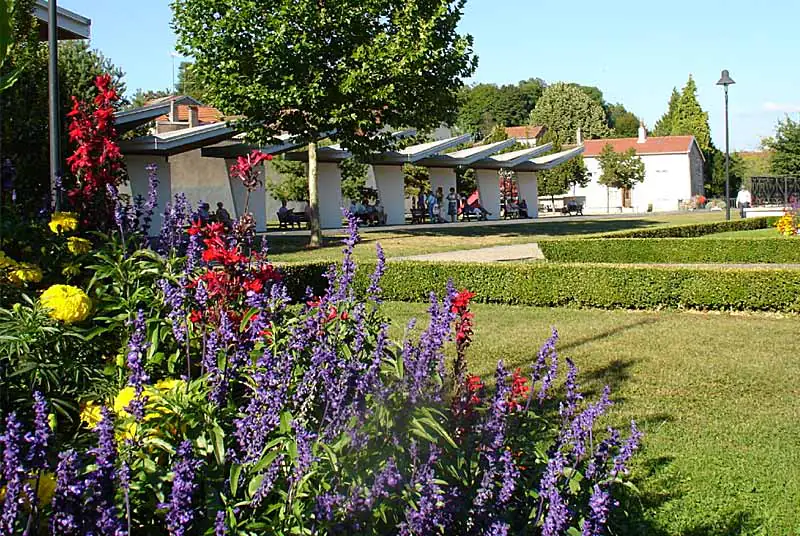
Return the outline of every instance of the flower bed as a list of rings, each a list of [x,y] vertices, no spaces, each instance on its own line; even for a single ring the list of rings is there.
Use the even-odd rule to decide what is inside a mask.
[[[800,263],[800,248],[796,242],[776,237],[777,238],[751,239],[742,238],[732,239],[697,238],[691,239],[659,238],[617,239],[612,240],[606,239],[561,240],[542,241],[538,243],[547,261],[567,263],[653,263],[676,264],[709,263],[729,264],[770,263]]]

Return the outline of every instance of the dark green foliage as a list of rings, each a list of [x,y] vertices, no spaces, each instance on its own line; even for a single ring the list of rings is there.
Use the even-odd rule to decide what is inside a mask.
[[[190,62],[185,61],[180,63],[175,91],[177,94],[191,97],[201,102],[204,100],[205,92],[203,87],[199,79],[194,70],[194,65]]]
[[[660,239],[596,239],[540,241],[539,246],[548,261],[574,263],[655,263],[678,264],[705,263],[735,264],[756,263],[800,263],[800,241],[777,236],[777,230],[775,238],[747,239],[703,238],[681,239],[672,238]]]
[[[796,121],[787,116],[786,118],[778,123],[775,137],[764,141],[768,143],[768,148],[773,151],[771,158],[771,170],[773,174],[781,176],[800,177],[800,121]]]
[[[271,165],[276,172],[280,175],[280,180],[275,182],[268,180],[265,183],[265,187],[268,193],[274,198],[279,200],[294,201],[309,201],[308,181],[305,172],[305,167],[302,162],[286,160],[283,155],[271,161]]]
[[[530,79],[515,85],[480,84],[470,87],[465,87],[461,92],[459,97],[460,105],[456,124],[466,132],[477,134],[481,137],[487,136],[495,126],[507,127],[526,124],[530,113],[534,108],[546,85],[541,79]]]
[[[680,308],[704,310],[743,310],[800,312],[800,271],[768,269],[702,269],[550,264],[490,264],[394,262],[388,264],[382,284],[384,298],[388,300],[423,302],[428,300],[431,291],[442,292],[446,279],[452,279],[458,288],[468,288],[476,293],[475,302],[548,307],[564,306],[615,309],[643,309]],[[285,265],[283,269],[292,283],[290,290],[294,297],[302,300],[306,286],[310,285],[316,291],[324,285],[324,276],[327,264]],[[372,267],[361,264],[357,282],[363,290],[367,286]]]
[[[706,154],[705,171],[706,180],[705,185],[705,195],[708,197],[720,197],[724,198],[725,192],[725,153],[713,146]],[[744,160],[739,153],[732,153],[730,156],[730,189],[731,197],[735,197],[740,186],[747,176],[747,172]]]
[[[430,178],[428,168],[420,166],[415,166],[411,164],[405,164],[403,167],[405,195],[410,196],[416,195],[421,191],[427,191],[430,187]]]
[[[341,182],[342,196],[347,199],[356,200],[363,197],[363,190],[366,184],[368,169],[368,165],[351,158],[342,161],[339,165],[341,172]]]
[[[637,137],[640,124],[640,120],[631,112],[626,109],[623,104],[608,105],[609,125],[612,129],[612,136],[621,138]]]
[[[738,220],[691,224],[685,225],[621,231],[604,234],[599,236],[603,238],[685,238],[698,237],[718,233],[764,229],[774,226],[778,218],[752,218]]]

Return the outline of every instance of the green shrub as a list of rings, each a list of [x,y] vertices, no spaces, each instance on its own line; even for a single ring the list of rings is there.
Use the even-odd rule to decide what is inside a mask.
[[[407,262],[389,262],[382,284],[384,298],[388,300],[419,302],[428,300],[431,291],[441,292],[447,279],[453,279],[458,288],[467,288],[476,293],[476,302],[548,307],[555,306],[590,307],[612,309],[639,309],[682,308],[704,310],[740,310],[800,312],[800,271],[772,269],[691,269],[683,268],[602,266],[586,264],[474,264]],[[327,265],[322,264],[298,264],[281,267],[294,284],[290,289],[294,298],[302,300],[306,286],[320,288]],[[356,285],[364,289],[373,266],[361,264]]]
[[[694,239],[656,238],[563,240],[538,242],[547,261],[573,263],[670,263],[674,264],[691,263],[800,263],[800,249],[798,242],[777,236],[774,238],[746,239],[700,238]]]
[[[607,233],[597,236],[601,238],[690,238],[704,236],[718,233],[764,229],[773,226],[778,218],[774,217],[757,218],[683,225],[630,230]]]

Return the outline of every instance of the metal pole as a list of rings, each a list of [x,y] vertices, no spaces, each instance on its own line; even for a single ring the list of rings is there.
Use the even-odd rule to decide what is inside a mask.
[[[60,119],[59,100],[58,53],[58,31],[57,0],[49,0],[49,20],[48,27],[49,49],[49,125],[50,147],[50,184],[51,194],[55,190],[55,210],[59,211],[61,207],[61,197],[60,188],[56,188],[56,179],[61,173]]]
[[[729,128],[728,105],[728,85],[724,85],[725,99],[725,122],[726,150],[725,173],[725,184],[726,206],[726,220],[731,220],[730,201],[729,165],[730,164],[729,143]]]

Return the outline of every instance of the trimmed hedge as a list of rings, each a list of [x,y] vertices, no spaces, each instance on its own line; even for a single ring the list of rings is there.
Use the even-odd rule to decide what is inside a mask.
[[[618,231],[594,236],[602,238],[690,238],[704,236],[711,234],[739,231],[755,230],[773,227],[779,218],[773,217],[756,218],[685,225]]]
[[[699,269],[644,267],[619,267],[567,264],[482,264],[403,262],[389,262],[382,282],[383,296],[388,300],[419,302],[428,301],[431,291],[441,293],[447,280],[452,279],[459,288],[468,288],[477,294],[475,300],[480,302],[532,306],[564,306],[615,309],[643,309],[682,308],[704,310],[739,310],[800,312],[800,270],[756,269]],[[317,295],[326,287],[323,276],[328,266],[324,264],[298,264],[282,266],[291,295],[301,301],[309,285]],[[374,265],[361,264],[357,277],[357,287],[363,291]]]
[[[547,261],[571,263],[663,263],[671,264],[692,263],[800,263],[800,241],[777,236],[775,238],[747,239],[701,238],[693,239],[595,239],[542,241],[538,243]]]

